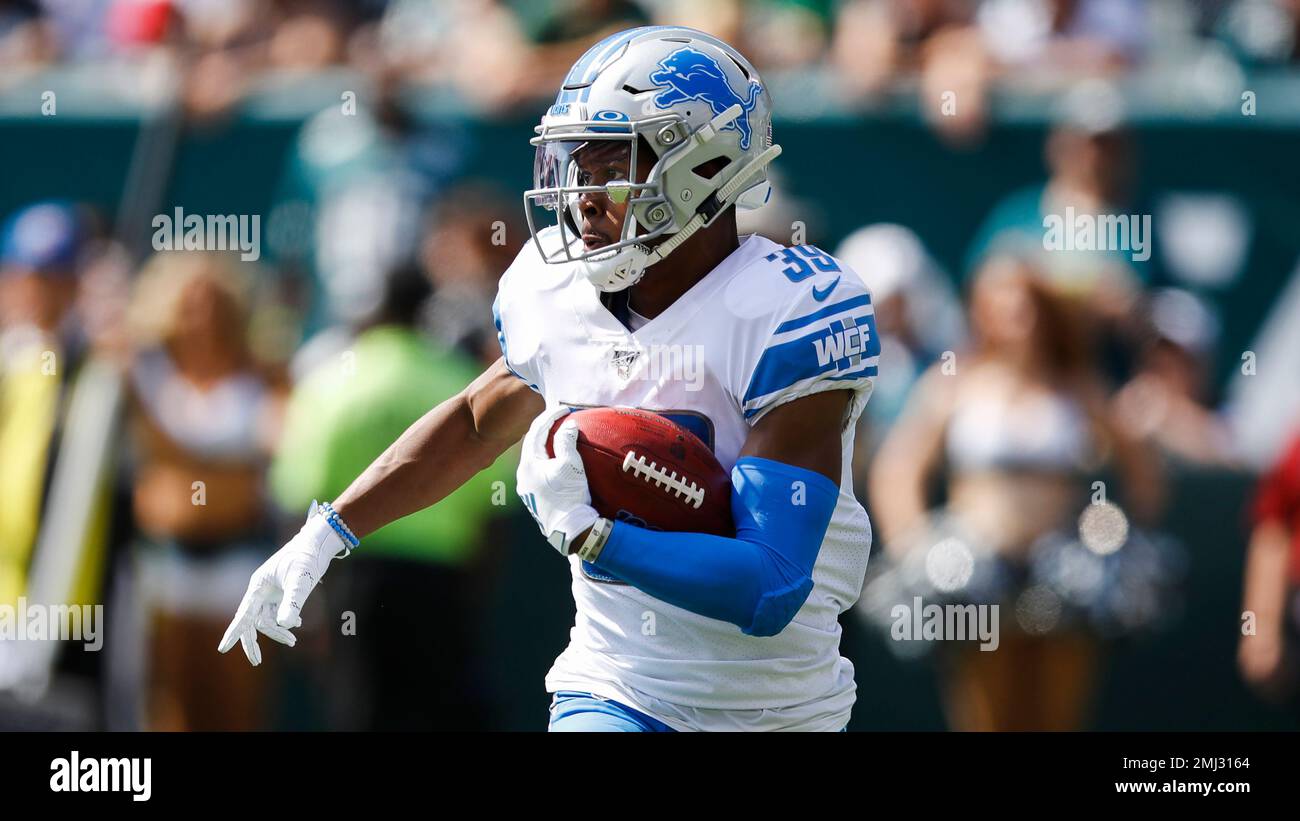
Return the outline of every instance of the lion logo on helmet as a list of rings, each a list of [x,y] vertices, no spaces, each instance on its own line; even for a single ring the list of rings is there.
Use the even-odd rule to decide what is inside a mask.
[[[725,127],[739,131],[741,149],[748,149],[752,134],[748,113],[755,107],[762,85],[752,79],[747,90],[749,99],[742,98],[729,84],[725,74],[718,62],[706,54],[691,47],[681,47],[660,61],[658,70],[651,73],[649,79],[658,87],[665,89],[654,98],[655,106],[664,109],[688,100],[698,100],[710,106],[715,117],[734,105],[739,104],[743,110],[742,114]]]

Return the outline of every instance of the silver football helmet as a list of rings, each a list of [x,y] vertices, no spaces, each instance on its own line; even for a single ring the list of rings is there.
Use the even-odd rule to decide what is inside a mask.
[[[589,280],[601,291],[618,291],[635,284],[647,267],[664,258],[728,207],[758,208],[771,196],[765,168],[782,150],[771,142],[771,97],[755,69],[734,49],[712,36],[684,27],[650,26],[617,33],[592,47],[571,68],[556,99],[535,130],[534,187],[523,195],[532,240],[547,263],[581,263]],[[620,236],[592,248],[581,240],[581,199],[598,194],[629,205]],[[643,179],[638,179],[638,145],[642,136],[653,152],[653,165]],[[552,219],[558,227],[558,244],[540,237]],[[610,168],[626,169],[626,178],[616,178]],[[708,167],[714,172],[703,176],[701,166],[725,159]]]

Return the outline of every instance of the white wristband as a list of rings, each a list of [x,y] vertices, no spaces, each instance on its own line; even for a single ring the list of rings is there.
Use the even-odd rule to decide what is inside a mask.
[[[612,531],[613,522],[607,518],[601,517],[593,524],[583,544],[576,553],[582,561],[594,562],[603,549]]]

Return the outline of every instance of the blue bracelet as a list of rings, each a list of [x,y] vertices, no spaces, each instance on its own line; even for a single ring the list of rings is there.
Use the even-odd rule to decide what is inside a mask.
[[[326,518],[329,525],[342,539],[348,547],[349,552],[359,546],[360,541],[353,533],[330,503],[327,502],[319,506],[319,510]]]

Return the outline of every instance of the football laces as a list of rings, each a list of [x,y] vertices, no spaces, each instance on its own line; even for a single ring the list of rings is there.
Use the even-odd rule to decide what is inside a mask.
[[[633,450],[628,450],[621,467],[624,472],[631,472],[634,476],[672,493],[674,497],[684,500],[698,510],[704,502],[705,489],[684,477],[680,477],[676,471],[670,472],[642,456],[638,456]]]

